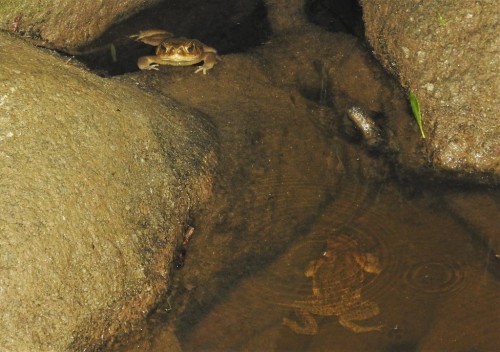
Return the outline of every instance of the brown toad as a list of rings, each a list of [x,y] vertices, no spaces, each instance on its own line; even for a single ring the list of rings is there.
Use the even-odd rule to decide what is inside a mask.
[[[318,333],[318,326],[313,314],[323,316],[338,316],[340,325],[356,333],[381,330],[382,326],[361,326],[353,321],[366,319],[379,315],[379,308],[377,303],[362,299],[361,293],[365,272],[377,274],[381,272],[378,258],[372,254],[360,252],[356,241],[345,236],[340,236],[327,241],[327,248],[320,259],[311,261],[304,273],[306,277],[312,278],[312,294],[305,299],[284,305],[295,308],[296,314],[299,318],[300,322],[284,318],[283,323],[296,333],[312,335]]]
[[[137,64],[141,70],[158,70],[159,65],[185,66],[197,64],[203,61],[203,65],[196,69],[195,73],[201,71],[206,75],[206,71],[212,69],[217,62],[218,58],[216,49],[208,46],[195,39],[177,38],[167,31],[161,30],[148,30],[142,31],[138,34],[130,36],[133,39],[156,47],[155,55],[144,56],[139,58]]]

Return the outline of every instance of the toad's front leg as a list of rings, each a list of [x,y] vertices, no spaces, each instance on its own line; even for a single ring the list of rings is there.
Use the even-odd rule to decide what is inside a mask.
[[[144,56],[139,58],[137,62],[138,67],[142,70],[159,70],[158,66],[159,67],[160,63],[157,61],[161,60],[156,55],[152,55],[150,56]]]
[[[214,53],[211,52],[204,54],[203,61],[203,65],[199,67],[195,70],[195,74],[203,70],[203,74],[206,74],[206,71],[212,69],[217,62],[218,58],[218,56]]]

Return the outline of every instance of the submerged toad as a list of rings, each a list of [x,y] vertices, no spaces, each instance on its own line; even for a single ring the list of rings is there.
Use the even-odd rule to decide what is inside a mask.
[[[206,75],[206,71],[212,69],[217,62],[218,57],[216,49],[208,46],[195,39],[177,38],[170,33],[163,30],[147,30],[142,31],[138,34],[129,37],[133,39],[156,47],[155,55],[145,56],[139,58],[137,64],[141,70],[158,70],[159,65],[164,65],[183,66],[192,65],[202,62],[204,64],[196,69],[195,73],[201,71]]]
[[[317,334],[318,326],[313,314],[324,316],[338,316],[340,325],[356,333],[380,330],[383,326],[361,326],[353,321],[368,319],[380,313],[377,303],[361,299],[361,293],[365,272],[377,274],[381,272],[378,258],[372,254],[360,252],[357,242],[345,236],[340,236],[327,241],[327,249],[319,259],[311,261],[305,271],[305,276],[312,278],[312,294],[305,299],[284,305],[295,308],[300,323],[285,317],[282,322],[296,333],[312,335]]]

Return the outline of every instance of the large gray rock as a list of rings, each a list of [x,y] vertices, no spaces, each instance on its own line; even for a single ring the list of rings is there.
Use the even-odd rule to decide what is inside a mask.
[[[11,31],[29,37],[42,40],[49,45],[62,49],[70,49],[87,44],[101,35],[113,24],[135,13],[141,9],[151,6],[159,2],[159,0],[108,0],[104,2],[100,1],[84,0],[76,2],[69,0],[56,1],[42,0],[34,2],[27,0],[15,0],[11,1],[1,1],[0,6],[0,29]]]
[[[500,173],[500,126],[498,122],[500,77],[497,70],[500,65],[500,48],[498,12],[498,2],[494,0],[471,3],[465,0],[424,3],[420,0],[404,1],[377,1],[362,1],[367,37],[381,63],[398,78],[403,87],[416,93],[423,113],[426,152],[433,167],[456,174],[476,173],[476,180],[485,175],[487,181],[498,182]]]
[[[131,86],[100,78],[8,35],[0,34],[0,184],[0,350],[5,351],[57,351],[95,347],[110,337],[126,331],[144,316],[169,284],[169,266],[177,243],[182,240],[184,223],[189,209],[211,194],[211,168],[216,163],[210,126],[199,121],[200,117],[165,99],[160,99]]]

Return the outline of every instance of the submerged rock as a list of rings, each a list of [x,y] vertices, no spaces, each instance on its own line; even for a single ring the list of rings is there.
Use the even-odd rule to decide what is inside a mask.
[[[374,149],[380,149],[385,142],[380,129],[373,118],[367,111],[358,106],[354,106],[349,108],[346,113],[348,117],[354,124],[360,132],[362,136],[364,142],[369,148]]]

